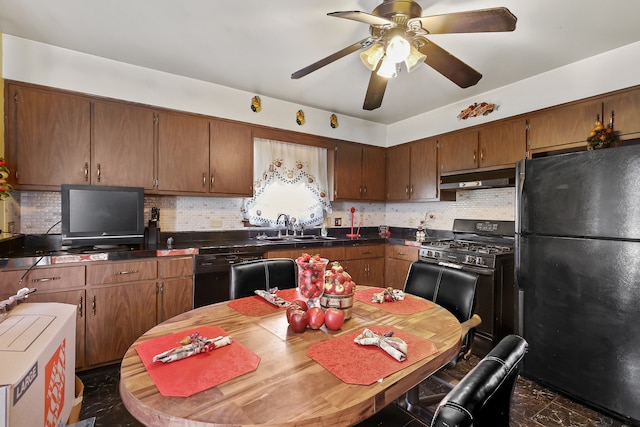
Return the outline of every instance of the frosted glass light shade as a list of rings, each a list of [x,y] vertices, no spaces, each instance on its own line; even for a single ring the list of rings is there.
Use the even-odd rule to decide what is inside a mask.
[[[407,57],[404,62],[409,73],[415,70],[427,57],[417,49],[415,47],[411,46],[409,55]]]
[[[396,62],[392,60],[385,56],[377,72],[379,76],[387,78],[395,78],[397,75]]]
[[[360,54],[361,61],[369,70],[374,71],[376,68],[378,63],[382,58],[384,54],[384,49],[382,45],[375,43],[365,51]]]
[[[411,47],[407,40],[400,36],[394,36],[389,42],[386,49],[386,58],[395,63],[402,62],[409,56]]]

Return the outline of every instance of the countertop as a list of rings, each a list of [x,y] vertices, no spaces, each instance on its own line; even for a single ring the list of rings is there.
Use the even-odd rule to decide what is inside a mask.
[[[369,244],[389,243],[410,246],[420,246],[413,236],[413,229],[393,229],[390,237],[379,237],[376,226],[362,230],[361,237],[353,239],[346,237],[347,231],[335,228],[326,239],[318,235],[308,234],[303,237],[291,237],[287,239],[274,240],[274,232],[271,238],[263,239],[257,236],[265,232],[254,231],[208,232],[161,233],[161,243],[154,248],[134,247],[122,247],[110,249],[83,248],[75,249],[62,249],[56,241],[60,236],[38,236],[10,235],[3,234],[0,238],[0,269],[13,269],[28,268],[36,265],[41,266],[80,262],[114,260],[130,260],[153,257],[229,253],[265,253],[271,250],[298,248],[302,251],[307,247],[330,246],[351,246]],[[427,240],[436,240],[446,237],[439,233],[432,233]],[[174,240],[170,248],[166,243],[170,236]]]

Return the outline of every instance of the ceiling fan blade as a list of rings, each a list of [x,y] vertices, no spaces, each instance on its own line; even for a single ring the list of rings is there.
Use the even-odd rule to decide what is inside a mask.
[[[414,18],[408,21],[407,26],[410,28],[417,23],[430,34],[470,33],[479,32],[505,32],[515,30],[517,18],[506,8],[502,7],[495,8],[437,15]]]
[[[417,49],[426,56],[425,63],[462,88],[466,88],[474,85],[482,78],[482,74],[477,71],[439,46],[427,39],[421,38],[424,44]]]
[[[381,17],[376,16],[365,12],[357,11],[341,11],[339,12],[333,12],[326,14],[329,16],[336,17],[353,20],[375,26],[397,26],[394,22]]]
[[[371,36],[364,39],[353,44],[318,61],[291,74],[291,79],[298,79],[331,63],[339,59],[364,47],[368,47],[372,43]]]
[[[367,91],[363,105],[363,110],[373,110],[379,108],[381,105],[388,81],[388,79],[384,77],[379,76],[376,71],[372,71]]]

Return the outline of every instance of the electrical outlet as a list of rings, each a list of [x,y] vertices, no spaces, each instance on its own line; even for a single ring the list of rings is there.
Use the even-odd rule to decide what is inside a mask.
[[[334,218],[334,226],[341,226],[342,223],[341,218]]]
[[[213,219],[215,220],[211,220],[211,227],[218,228],[222,227],[222,220],[218,219]]]

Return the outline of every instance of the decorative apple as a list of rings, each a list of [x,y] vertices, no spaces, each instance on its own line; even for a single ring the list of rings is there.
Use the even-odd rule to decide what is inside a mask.
[[[320,307],[312,307],[307,310],[308,320],[308,324],[310,328],[316,330],[321,328],[325,321],[325,315],[323,311]]]
[[[324,322],[328,329],[333,330],[339,330],[343,324],[345,319],[343,311],[336,308],[328,308],[324,314],[325,317]]]
[[[301,310],[299,309],[294,309],[291,313],[289,317],[289,324],[294,332],[301,333],[305,331],[308,324],[308,315],[306,311]]]
[[[352,279],[351,275],[343,269],[339,262],[336,261],[332,263],[330,270],[325,272],[324,295],[350,295],[356,290],[356,284]]]

